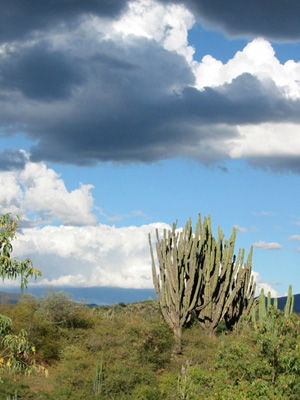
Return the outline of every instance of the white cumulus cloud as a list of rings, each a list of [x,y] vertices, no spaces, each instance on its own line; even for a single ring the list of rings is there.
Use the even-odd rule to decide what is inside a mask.
[[[253,247],[268,250],[278,250],[283,248],[283,245],[280,244],[275,242],[270,242],[261,241],[253,243]]]
[[[234,57],[225,64],[209,55],[207,55],[199,62],[194,62],[194,69],[197,80],[196,87],[202,89],[207,86],[214,87],[228,83],[243,73],[249,73],[261,80],[266,80],[270,79],[274,81],[278,87],[280,87],[285,96],[293,99],[300,98],[300,84],[299,80],[300,68],[300,62],[296,62],[292,60],[288,60],[285,64],[281,64],[277,58],[274,50],[271,44],[266,39],[258,38],[247,44],[243,50],[236,53]]]
[[[272,85],[274,82],[284,98],[295,100],[300,98],[300,62],[289,60],[282,65],[277,58],[275,52],[270,43],[266,39],[258,38],[247,44],[247,45],[242,51],[238,51],[233,58],[224,64],[210,55],[206,55],[201,62],[195,61],[191,63],[192,68],[196,77],[195,87],[202,91],[205,87],[215,87],[231,83],[234,79],[243,74],[248,73],[256,77],[261,83],[267,92],[272,90]],[[299,157],[300,151],[300,145],[299,124],[292,122],[265,122],[267,123],[235,125],[238,133],[235,137],[223,141],[222,145],[227,149],[229,157],[233,159],[247,158],[272,157]],[[245,93],[246,97],[250,93]]]
[[[167,50],[174,51],[183,56],[191,63],[193,59],[194,49],[188,45],[187,34],[195,22],[193,15],[182,5],[169,4],[164,6],[156,1],[150,0],[141,0],[139,1],[133,1],[129,2],[127,12],[117,21],[113,25],[114,29],[118,32],[124,35],[131,35],[145,37],[149,39],[153,39],[160,43]]]
[[[62,286],[66,285],[86,287],[93,286],[113,286],[129,288],[153,288],[152,279],[151,260],[147,233],[151,234],[155,243],[155,229],[172,229],[169,225],[162,223],[155,223],[138,227],[134,226],[118,228],[100,224],[92,226],[46,226],[42,228],[24,228],[17,238],[14,243],[14,255],[21,259],[28,257],[32,260],[34,265],[42,271],[44,277],[37,283],[41,285],[49,285]],[[17,282],[7,282],[7,284],[16,286]]]
[[[23,221],[29,221],[28,214],[34,214],[36,223],[50,223],[57,220],[66,225],[89,225],[97,223],[97,219],[93,212],[93,204],[94,200],[91,193],[93,186],[81,184],[79,188],[69,192],[66,187],[63,180],[53,169],[49,168],[43,163],[35,163],[27,162],[23,171],[17,170],[6,172],[0,172],[0,214],[4,214],[9,212],[13,214],[19,214]]]
[[[248,232],[248,229],[244,227],[240,227],[240,226],[236,224],[236,225],[233,226],[237,229],[236,230],[242,233],[244,233]]]
[[[289,240],[293,240],[300,241],[300,235],[293,235],[289,237]]]
[[[18,214],[21,216],[23,216],[25,212],[22,206],[23,197],[23,193],[21,188],[18,183],[17,174],[13,172],[9,171],[10,172],[0,172],[0,214],[2,215],[7,213]]]
[[[280,297],[280,296],[279,292],[274,289],[271,284],[271,283],[264,281],[263,280],[258,272],[254,271],[252,271],[252,275],[254,276],[254,280],[256,283],[256,289],[255,296],[259,296],[261,292],[261,289],[264,289],[264,292],[267,297],[268,292],[270,292],[272,297]]]
[[[294,123],[263,123],[257,125],[253,124],[239,125],[237,128],[239,135],[235,138],[229,140],[231,148],[229,152],[231,158],[236,159],[246,157],[298,157],[300,153],[300,144],[299,125]]]
[[[152,277],[151,260],[147,233],[151,234],[153,246],[156,241],[155,235],[156,227],[162,233],[163,229],[171,229],[170,225],[163,223],[153,223],[138,227],[134,226],[119,228],[100,224],[93,226],[72,227],[68,226],[48,226],[41,228],[24,228],[14,243],[14,256],[21,258],[30,257],[36,267],[42,271],[43,277],[37,281],[37,285],[71,286],[78,287],[105,286],[129,288],[153,288]],[[278,297],[279,293],[273,288],[271,282],[265,282],[255,270],[253,273],[256,283],[256,296],[263,287],[266,293],[270,290],[273,297]],[[4,286],[18,286],[18,281],[5,281]]]

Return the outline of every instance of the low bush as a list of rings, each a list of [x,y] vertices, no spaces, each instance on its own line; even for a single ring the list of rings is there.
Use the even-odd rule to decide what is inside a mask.
[[[63,400],[67,399],[170,400],[180,399],[197,400],[256,399],[297,400],[300,389],[300,361],[299,357],[300,341],[300,317],[294,314],[287,320],[281,312],[275,312],[272,316],[272,324],[242,328],[238,334],[222,330],[213,337],[209,337],[195,320],[182,333],[183,350],[182,355],[172,356],[174,341],[172,332],[163,320],[157,301],[151,301],[122,305],[89,307],[75,303],[66,295],[51,293],[40,300],[26,297],[15,306],[1,305],[0,310],[10,317],[18,330],[21,325],[28,331],[30,340],[36,348],[38,361],[49,368],[49,378],[37,375],[33,377],[15,377],[7,375],[3,377],[4,381],[0,388],[0,400],[7,400],[7,396],[13,396],[17,388],[19,399]]]

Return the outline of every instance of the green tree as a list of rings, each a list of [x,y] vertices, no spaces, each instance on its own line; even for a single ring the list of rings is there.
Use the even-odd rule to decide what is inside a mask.
[[[36,277],[41,276],[41,272],[37,269],[33,267],[31,260],[25,258],[25,261],[21,261],[10,257],[13,250],[12,244],[11,243],[15,236],[16,229],[18,228],[18,221],[19,217],[17,215],[17,219],[12,218],[9,213],[0,217],[0,275],[4,281],[5,278],[11,279],[15,279],[20,276],[21,282],[21,287],[22,293],[25,286],[27,288],[28,278],[31,277]]]
[[[35,371],[46,371],[42,366],[37,366],[32,358],[35,352],[34,346],[31,346],[27,339],[27,333],[24,329],[17,333],[13,331],[11,319],[5,316],[0,314],[0,374],[6,371],[10,373],[18,373],[23,372],[29,374]],[[15,279],[19,277],[21,280],[21,292],[27,285],[29,277],[36,277],[41,276],[41,272],[37,269],[33,267],[31,260],[27,259],[24,262],[11,257],[13,249],[11,242],[14,239],[19,217],[15,219],[8,214],[0,217],[0,275],[3,279]]]

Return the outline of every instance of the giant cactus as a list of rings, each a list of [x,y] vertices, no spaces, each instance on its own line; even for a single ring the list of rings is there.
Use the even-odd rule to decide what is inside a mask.
[[[174,353],[181,353],[181,338],[183,325],[190,320],[191,313],[195,306],[200,288],[202,286],[203,276],[201,267],[204,258],[203,249],[204,250],[200,213],[196,227],[195,233],[193,235],[190,218],[185,227],[180,233],[176,228],[176,222],[173,226],[172,230],[168,231],[164,230],[162,239],[159,238],[158,230],[156,230],[157,241],[156,245],[158,264],[159,262],[159,275],[157,272],[150,234],[149,235],[149,240],[152,263],[153,280],[157,297],[159,301],[162,313],[164,318],[174,332],[175,340],[175,344]]]
[[[220,321],[224,318],[228,326],[231,327],[238,323],[243,315],[249,315],[254,299],[254,292],[255,288],[251,276],[251,270],[252,248],[249,254],[247,264],[243,266],[244,260],[244,249],[240,249],[237,259],[234,254],[234,248],[237,229],[233,228],[231,238],[223,243],[224,235],[220,228],[218,228],[218,242],[212,235],[210,215],[208,219],[204,219],[203,225],[205,229],[204,233],[206,237],[204,253],[205,254],[204,267],[204,289],[200,290],[196,310],[200,324],[212,335],[215,331]],[[202,306],[208,304],[205,308]]]
[[[185,229],[180,232],[176,231],[176,224],[173,224],[173,229],[169,231],[164,230],[163,239],[159,239],[158,231],[156,231],[157,239],[156,247],[159,266],[159,274],[157,274],[150,234],[149,240],[152,263],[153,280],[156,292],[164,318],[174,332],[176,343],[176,352],[181,352],[181,340],[182,326],[190,320],[192,309],[196,311],[200,324],[211,334],[213,334],[221,320],[225,320],[226,324],[231,328],[238,325],[242,318],[249,318],[250,312],[254,299],[255,285],[251,276],[251,270],[252,248],[249,254],[247,262],[244,266],[244,250],[240,250],[237,259],[234,255],[234,247],[236,235],[236,231],[233,227],[231,238],[223,243],[224,235],[219,227],[218,232],[218,241],[213,237],[210,216],[204,219],[202,226],[200,213],[194,235],[191,226],[191,218],[186,224]]]

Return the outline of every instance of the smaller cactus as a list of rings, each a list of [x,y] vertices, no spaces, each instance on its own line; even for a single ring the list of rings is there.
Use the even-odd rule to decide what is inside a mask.
[[[271,293],[269,290],[267,300],[267,311],[269,311],[271,307]]]
[[[258,299],[256,299],[256,304],[251,311],[251,317],[253,325],[256,325],[257,323],[261,324],[265,323],[270,324],[270,314],[272,314],[272,310],[278,310],[278,299],[276,298],[273,299],[273,305],[271,299],[271,294],[272,293],[268,292],[267,301],[264,293],[264,289],[262,287],[261,293]],[[291,315],[293,311],[294,297],[292,294],[292,287],[290,284],[287,299],[284,309],[284,314],[287,319]],[[256,320],[258,316],[258,321]]]
[[[286,304],[284,309],[285,317],[288,318],[293,312],[294,300],[294,296],[292,294],[292,285],[289,286],[289,287],[287,299]]]
[[[262,324],[266,319],[267,313],[265,296],[263,287],[261,290],[261,293],[259,297],[258,308],[258,315],[259,323]]]

